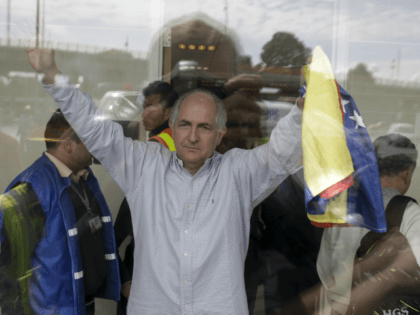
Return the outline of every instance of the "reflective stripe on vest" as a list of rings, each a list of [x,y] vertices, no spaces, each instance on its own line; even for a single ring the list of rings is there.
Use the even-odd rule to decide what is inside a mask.
[[[150,139],[148,140],[153,139],[157,140],[160,143],[162,144],[171,151],[176,151],[175,144],[172,137],[172,132],[170,128],[164,129],[161,133],[156,136],[150,138]]]
[[[102,216],[101,220],[102,220],[103,223],[107,223],[111,222],[111,217],[109,216]]]
[[[77,280],[83,278],[83,271],[79,271],[79,272],[74,273],[75,280]]]
[[[114,253],[110,254],[106,254],[105,257],[106,260],[112,260],[116,259],[116,254]]]
[[[73,228],[73,229],[68,230],[68,233],[70,237],[74,236],[78,234],[78,232],[77,228]]]
[[[165,143],[165,146],[171,151],[176,151],[175,144],[171,136],[168,134],[164,132],[161,133],[157,136],[160,137],[161,137]]]

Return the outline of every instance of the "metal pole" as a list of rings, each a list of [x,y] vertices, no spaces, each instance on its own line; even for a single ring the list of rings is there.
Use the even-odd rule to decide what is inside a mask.
[[[37,0],[37,7],[36,24],[36,46],[38,49],[39,45],[39,21],[40,5],[40,0]]]
[[[44,43],[45,37],[45,4],[46,0],[43,0],[43,6],[42,23],[42,47],[45,47]]]
[[[228,19],[228,0],[225,0],[225,9],[224,7],[225,13],[225,35],[227,35]]]
[[[401,47],[400,45],[398,51],[397,66],[397,70],[396,68],[397,74],[397,80],[401,79],[400,78],[400,71],[401,55]]]
[[[10,46],[10,40],[11,22],[11,0],[8,0],[7,3],[7,45]]]

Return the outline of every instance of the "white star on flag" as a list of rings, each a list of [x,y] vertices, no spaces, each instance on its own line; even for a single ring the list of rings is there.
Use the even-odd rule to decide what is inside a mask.
[[[366,128],[364,124],[361,116],[354,110],[354,116],[350,116],[348,117],[356,122],[356,124],[355,129],[356,129],[360,126]]]
[[[345,106],[346,105],[351,102],[349,100],[345,100],[342,98],[341,97],[341,101],[343,112],[346,113]]]

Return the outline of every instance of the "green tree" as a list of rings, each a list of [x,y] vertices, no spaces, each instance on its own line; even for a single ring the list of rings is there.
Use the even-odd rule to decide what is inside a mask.
[[[272,39],[263,46],[263,50],[261,54],[261,58],[264,63],[268,66],[282,66],[295,65],[293,66],[303,65],[305,62],[307,57],[310,55],[311,49],[305,46],[303,42],[298,39],[294,34],[286,32],[278,32],[273,35]]]
[[[347,75],[347,80],[349,83],[354,82],[370,83],[374,83],[374,79],[372,74],[367,68],[366,64],[362,63],[358,63],[355,68],[349,70],[348,74]]]

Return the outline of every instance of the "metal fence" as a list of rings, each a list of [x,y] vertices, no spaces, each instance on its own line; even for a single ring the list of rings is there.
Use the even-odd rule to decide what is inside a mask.
[[[89,45],[74,43],[47,40],[45,41],[40,41],[40,46],[43,47],[60,51],[67,51],[85,53],[90,54],[94,54],[106,52],[118,52],[118,51],[131,54],[133,58],[138,59],[147,59],[147,52],[134,50],[123,50],[115,48],[110,47]],[[36,43],[35,39],[13,38],[8,39],[0,36],[0,46],[23,47],[35,47]]]
[[[409,81],[392,79],[382,78],[375,78],[375,83],[376,85],[385,86],[391,86],[395,87],[408,88],[419,89],[420,87],[420,82],[418,81]]]

